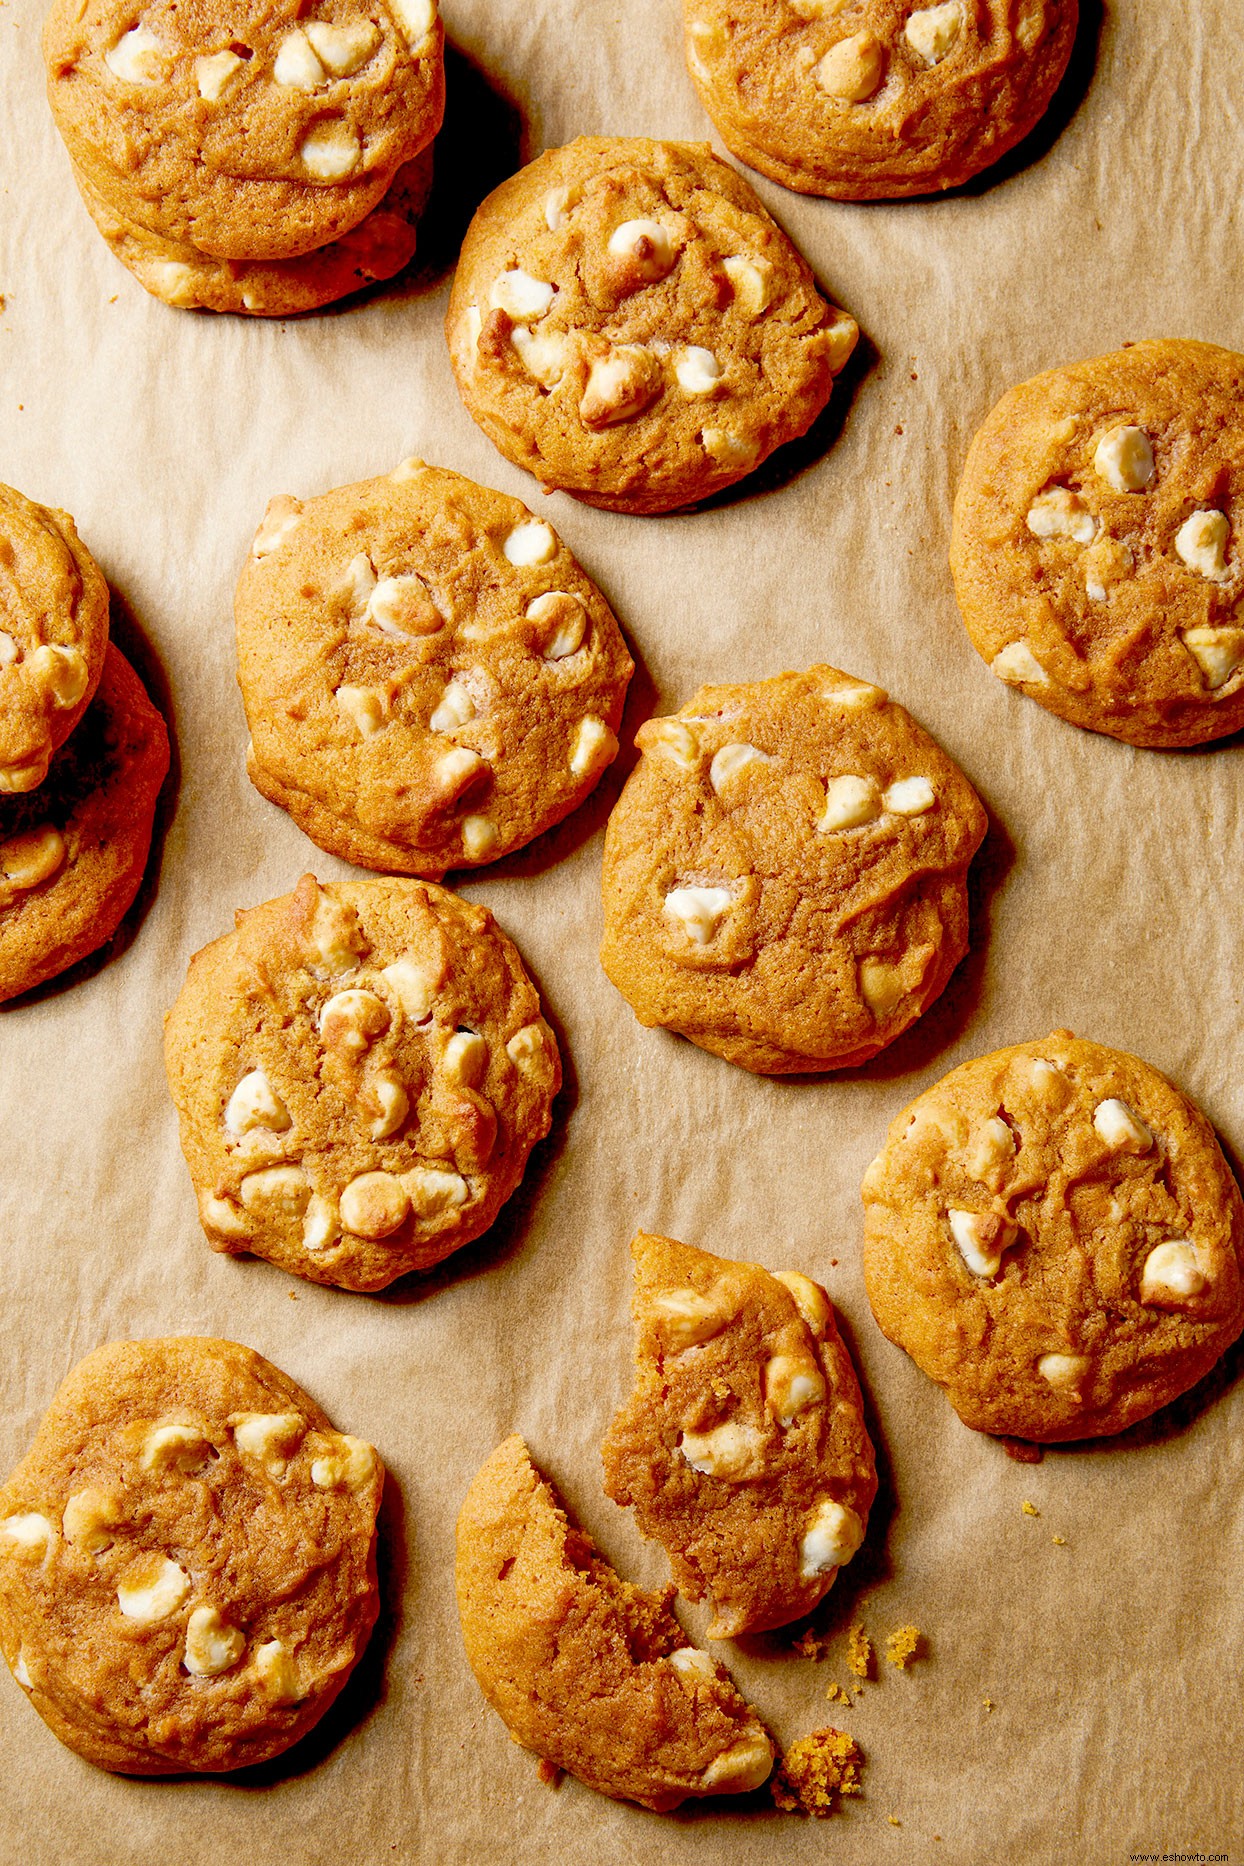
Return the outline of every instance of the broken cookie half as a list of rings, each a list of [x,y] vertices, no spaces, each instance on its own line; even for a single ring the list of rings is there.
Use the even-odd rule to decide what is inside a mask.
[[[516,1434],[503,1442],[477,1473],[464,1500],[457,1524],[456,1589],[464,1643],[477,1682],[517,1742],[605,1794],[665,1812],[689,1797],[746,1792],[765,1782],[773,1766],[773,1748],[761,1723],[720,1666],[689,1643],[668,1605],[673,1588],[649,1594],[620,1578],[563,1509],[552,1487],[535,1468],[523,1440]]]
[[[824,1290],[804,1275],[723,1259],[677,1241],[640,1232],[631,1246],[635,1265],[636,1383],[630,1402],[618,1413],[602,1446],[606,1493],[634,1509],[642,1532],[665,1546],[681,1593],[694,1601],[709,1593],[715,1611],[708,1636],[722,1638],[778,1627],[812,1611],[861,1545],[877,1485],[873,1449],[864,1424],[859,1384]]]

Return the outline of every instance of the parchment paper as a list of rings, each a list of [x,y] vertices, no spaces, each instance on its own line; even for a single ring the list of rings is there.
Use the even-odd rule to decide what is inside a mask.
[[[1032,145],[968,191],[944,201],[862,207],[803,199],[757,178],[758,191],[868,338],[814,439],[718,510],[663,520],[614,517],[540,491],[494,452],[458,404],[440,331],[455,244],[476,200],[518,161],[582,132],[707,137],[682,57],[676,0],[446,0],[451,100],[422,272],[362,304],[288,324],[178,313],[152,301],[110,257],[79,204],[42,96],[38,0],[8,0],[1,8],[0,478],[72,512],[115,589],[114,628],[169,711],[180,758],[158,870],[120,953],[0,1017],[0,1271],[5,1339],[0,1464],[12,1468],[69,1365],[104,1339],[191,1331],[249,1342],[308,1388],[342,1428],[375,1440],[393,1473],[381,1525],[385,1611],[368,1659],[319,1735],[253,1780],[142,1782],[107,1777],[62,1748],[0,1675],[0,1859],[44,1863],[494,1862],[1111,1862],[1174,1850],[1239,1858],[1244,1408],[1238,1353],[1181,1408],[1122,1440],[1021,1465],[971,1431],[871,1321],[860,1274],[859,1180],[895,1112],[960,1060],[1061,1026],[1144,1054],[1198,1100],[1235,1154],[1244,1152],[1240,962],[1241,748],[1145,753],[1065,725],[988,677],[960,626],[946,566],[950,497],[970,434],[1003,389],[1040,369],[1150,335],[1189,334],[1244,349],[1239,273],[1244,47],[1230,0],[1114,0],[1090,6],[1070,79]],[[520,495],[547,514],[612,600],[640,664],[625,733],[706,681],[755,678],[822,659],[887,686],[959,760],[987,802],[994,826],[974,870],[973,950],[935,1010],[874,1064],[843,1077],[784,1083],[757,1079],[635,1022],[596,964],[602,826],[627,760],[577,818],[463,891],[491,906],[527,956],[566,1047],[568,1081],[550,1138],[495,1232],[429,1277],[372,1298],[313,1287],[260,1262],[213,1257],[200,1235],[161,1064],[161,1021],[194,950],[303,873],[346,874],[248,786],[232,638],[231,589],[254,526],[273,492],[309,494],[387,469],[410,452]],[[866,1750],[866,1797],[813,1824],[760,1807],[658,1818],[567,1782],[551,1792],[482,1700],[463,1660],[452,1597],[452,1525],[469,1477],[502,1435],[517,1427],[622,1572],[658,1585],[666,1563],[601,1492],[597,1442],[630,1382],[628,1237],[640,1225],[827,1282],[859,1358],[884,1472],[867,1544],[817,1619],[831,1652],[818,1664],[775,1637],[719,1649],[781,1741],[832,1721]],[[857,1616],[877,1638],[910,1621],[926,1634],[927,1655],[902,1675],[886,1665],[850,1711],[824,1701]]]

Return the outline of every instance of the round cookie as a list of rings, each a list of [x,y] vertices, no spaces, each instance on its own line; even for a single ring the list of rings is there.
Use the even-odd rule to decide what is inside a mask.
[[[1068,64],[1077,31],[1078,0],[953,0],[913,7],[910,0],[683,0],[687,63],[703,104],[730,151],[761,172],[799,192],[843,199],[884,199],[926,194],[958,185],[992,164],[1028,134],[1044,114]]]
[[[351,230],[317,250],[292,259],[260,261],[217,260],[191,246],[168,241],[120,215],[98,195],[86,177],[75,168],[75,178],[87,209],[113,252],[150,294],[173,306],[273,317],[292,316],[333,302],[376,282],[391,279],[409,263],[416,250],[418,222],[431,192],[433,156],[431,146],[399,169],[380,203]]]
[[[47,778],[37,791],[0,796],[0,1003],[56,976],[104,944],[115,932],[138,892],[148,857],[157,798],[170,764],[167,728],[133,670],[114,646],[107,646],[99,689],[79,728],[53,759]]]
[[[72,160],[94,192],[121,217],[215,259],[250,261],[296,257],[339,239],[376,207],[399,169],[431,142],[444,113],[443,34],[433,0],[323,0],[314,19],[296,0],[247,0],[225,9],[214,0],[145,0],[140,13],[125,0],[55,0],[43,33],[49,101]]]
[[[237,929],[196,954],[166,1024],[166,1064],[203,1228],[214,1250],[254,1253],[312,1281],[361,1290],[380,1289],[408,1271],[428,1268],[485,1231],[520,1180],[531,1148],[547,1133],[561,1072],[557,1047],[517,952],[486,910],[427,883],[393,880],[323,886],[308,874],[293,893],[237,915]]]
[[[1244,549],[1244,355],[1190,340],[1154,340],[1036,377],[1005,394],[972,442],[955,501],[951,557],[956,593],[972,643],[997,676],[1068,721],[1144,747],[1190,747],[1244,727]]]
[[[877,1324],[943,1389],[964,1422],[977,1430],[1048,1442],[1112,1435],[1154,1412],[1198,1382],[1244,1328],[1244,1205],[1209,1124],[1191,1102],[1150,1065],[1057,1030],[1050,1037],[989,1054],[956,1068],[897,1117],[864,1180],[866,1284]]]
[[[78,1364],[58,1389],[30,1450],[0,1493],[0,1649],[34,1707],[60,1740],[100,1768],[138,1775],[230,1770],[263,1761],[284,1751],[316,1723],[338,1694],[362,1651],[378,1612],[374,1528],[385,1472],[370,1444],[335,1432],[325,1414],[285,1374],[248,1348],[223,1340],[185,1337],[109,1343]]]
[[[467,230],[445,327],[458,388],[470,413],[504,455],[543,482],[606,509],[655,514],[699,501],[744,477],[779,445],[805,432],[824,405],[859,336],[854,320],[822,300],[810,269],[746,183],[704,145],[585,137],[541,156],[487,197]]]
[[[102,672],[109,631],[109,592],[103,575],[78,536],[73,519],[64,512],[43,507],[12,488],[0,484],[0,793],[29,792],[45,780],[52,754],[69,737],[88,706]]]
[[[908,1027],[940,993],[968,946],[967,868],[987,829],[986,813],[961,771],[884,691],[823,665],[751,685],[701,688],[676,716],[646,721],[635,738],[643,755],[610,817],[605,846],[603,967],[643,1024],[665,1026],[728,1060],[766,1075],[839,1068],[864,1062]]]
[[[517,500],[411,459],[390,475],[335,490],[305,503],[283,496],[271,502],[238,585],[235,603],[240,684],[252,735],[247,771],[261,792],[286,810],[321,847],[369,868],[431,876],[496,860],[559,821],[586,798],[613,757],[632,664],[610,607],[551,529]]]
[[[770,1273],[757,1265],[726,1260],[667,1238],[638,1233],[631,1246],[635,1266],[636,1380],[630,1400],[617,1414],[602,1445],[606,1495],[634,1508],[641,1532],[665,1546],[680,1592],[694,1601],[710,1593],[714,1610],[707,1637],[719,1640],[782,1626],[814,1609],[862,1543],[877,1484],[873,1449],[864,1424],[859,1384],[824,1290],[800,1273]]]
[[[457,1523],[456,1589],[465,1652],[481,1689],[516,1741],[604,1794],[664,1813],[690,1797],[749,1792],[769,1777],[773,1747],[754,1712],[710,1655],[692,1646],[668,1607],[673,1588],[650,1594],[619,1578],[585,1533],[569,1520],[553,1489],[533,1466],[522,1438],[513,1436],[501,1444],[472,1480]]]

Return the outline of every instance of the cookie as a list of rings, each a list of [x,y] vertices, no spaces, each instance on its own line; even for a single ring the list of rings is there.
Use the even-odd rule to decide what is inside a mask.
[[[897,1117],[864,1180],[866,1284],[877,1324],[943,1389],[964,1422],[977,1430],[1046,1442],[1112,1435],[1154,1412],[1198,1382],[1244,1328],[1244,1204],[1209,1124],[1185,1096],[1145,1061],[1060,1032],[1001,1050],[958,1067]]]
[[[680,1592],[693,1601],[710,1594],[714,1610],[707,1637],[718,1640],[778,1627],[812,1611],[861,1545],[877,1484],[873,1449],[863,1421],[861,1390],[824,1290],[805,1276],[727,1260],[673,1240],[639,1232],[630,1247],[635,1266],[636,1380],[631,1398],[614,1419],[602,1447],[606,1495],[634,1509],[641,1532],[666,1548]]]
[[[1078,0],[954,0],[913,8],[910,0],[683,0],[687,63],[704,107],[730,150],[755,169],[799,192],[842,199],[883,199],[925,194],[957,186],[995,162],[1023,138],[1043,116],[1068,64],[1077,31]]]
[[[557,1047],[516,950],[484,909],[425,882],[390,880],[321,886],[307,874],[292,893],[237,915],[237,929],[194,955],[185,985],[166,1020],[166,1064],[203,1228],[214,1250],[254,1253],[315,1282],[362,1290],[380,1289],[408,1271],[428,1268],[487,1230],[522,1176],[530,1150],[548,1131],[561,1071]]]
[[[997,676],[1069,722],[1145,747],[1195,746],[1244,727],[1244,411],[1244,355],[1190,340],[1154,340],[1036,377],[1005,394],[972,442],[955,502],[951,563],[958,600],[972,643]]]
[[[67,513],[43,507],[12,488],[0,484],[0,793],[29,792],[45,780],[53,752],[68,739],[90,702],[102,672],[109,627],[109,587]]]
[[[292,259],[339,239],[377,207],[399,170],[431,142],[443,115],[443,34],[433,0],[331,0],[331,18],[311,18],[296,0],[247,0],[227,8],[209,3],[191,13],[176,0],[146,0],[140,15],[124,0],[55,0],[43,33],[49,102],[73,163],[97,196],[123,219],[214,259],[246,261]]]
[[[655,513],[694,503],[743,478],[780,445],[805,432],[824,405],[859,336],[856,322],[821,298],[810,269],[746,183],[704,145],[585,137],[541,156],[487,197],[467,229],[445,327],[458,388],[471,415],[503,454],[542,482],[609,510]]]
[[[17,1681],[57,1738],[96,1766],[136,1776],[237,1769],[281,1754],[316,1723],[341,1690],[366,1643],[378,1610],[374,1531],[385,1471],[371,1445],[336,1432],[320,1408],[287,1376],[256,1353],[231,1341],[186,1337],[110,1343],[82,1360],[59,1387],[29,1451],[0,1493],[0,1648]]]
[[[603,967],[643,1024],[677,1031],[701,1047],[761,1074],[842,1068],[865,1061],[905,1030],[941,992],[968,944],[967,868],[988,826],[983,808],[961,771],[884,691],[824,665],[750,685],[702,687],[676,716],[646,721],[635,740],[643,755],[610,817],[605,846]]]
[[[467,1657],[482,1691],[517,1742],[601,1792],[663,1813],[690,1797],[748,1792],[766,1780],[773,1765],[773,1746],[752,1709],[709,1655],[692,1646],[668,1607],[673,1588],[648,1594],[620,1578],[566,1513],[548,1481],[534,1468],[522,1438],[513,1436],[503,1442],[474,1477],[457,1521],[456,1596]]]
[[[391,279],[409,263],[416,250],[418,224],[431,191],[433,154],[430,148],[399,169],[381,201],[357,226],[318,250],[292,259],[262,261],[214,260],[193,246],[169,241],[122,217],[95,192],[87,178],[75,170],[79,191],[98,228],[116,256],[152,295],[173,306],[283,318],[313,310],[380,281]]]
[[[631,661],[610,608],[548,524],[519,502],[451,472],[408,460],[392,473],[303,502],[283,495],[271,502],[240,580],[235,601],[240,683],[252,736],[247,769],[258,790],[285,809],[322,848],[370,868],[434,877],[495,860],[549,828],[585,799],[614,755]]]
[[[99,688],[78,729],[53,759],[46,781],[36,791],[0,796],[0,1003],[56,976],[103,945],[115,932],[138,892],[148,857],[158,796],[169,766],[169,733],[135,673],[115,647],[107,646]]]

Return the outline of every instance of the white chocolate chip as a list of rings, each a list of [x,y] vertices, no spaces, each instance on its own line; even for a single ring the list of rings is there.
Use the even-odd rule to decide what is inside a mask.
[[[936,800],[933,786],[929,780],[922,776],[915,776],[898,780],[886,789],[881,800],[885,811],[909,817],[919,816],[933,807]]]
[[[246,1642],[240,1630],[224,1620],[216,1608],[204,1605],[191,1613],[187,1624],[184,1659],[185,1669],[196,1676],[216,1676],[231,1668],[243,1654]]]
[[[463,819],[462,829],[464,855],[473,862],[483,861],[496,847],[500,839],[496,826],[488,817],[478,814],[470,814]]]
[[[861,710],[886,703],[888,696],[885,690],[871,683],[847,679],[841,683],[821,690],[820,698],[831,705],[848,710]]]
[[[714,427],[707,427],[701,431],[700,440],[706,452],[718,465],[731,469],[745,469],[755,463],[759,449],[757,443],[729,431]]]
[[[286,1647],[278,1640],[271,1640],[258,1645],[253,1652],[254,1669],[268,1698],[276,1703],[290,1703],[298,1701],[302,1693],[293,1659]]]
[[[410,1199],[400,1180],[388,1172],[374,1171],[357,1176],[341,1191],[340,1212],[344,1227],[354,1235],[373,1241],[392,1235],[404,1223],[410,1212]]]
[[[760,1474],[763,1461],[764,1433],[756,1427],[736,1421],[728,1420],[704,1433],[683,1432],[677,1447],[690,1467],[702,1474],[732,1482],[744,1482]]]
[[[551,527],[541,521],[529,518],[516,525],[505,538],[502,548],[507,561],[519,567],[528,567],[546,562],[555,555],[557,542]]]
[[[283,1165],[260,1169],[244,1176],[239,1185],[239,1196],[244,1208],[259,1215],[274,1217],[302,1217],[310,1196],[310,1186],[302,1166]]]
[[[1014,1132],[1002,1116],[995,1116],[985,1121],[977,1133],[975,1146],[967,1162],[969,1174],[980,1180],[994,1174],[1016,1155],[1017,1149]]]
[[[1052,1352],[1043,1355],[1038,1359],[1037,1368],[1040,1375],[1049,1385],[1057,1390],[1069,1390],[1077,1400],[1080,1395],[1076,1390],[1090,1369],[1091,1363],[1087,1356]]]
[[[334,1451],[314,1460],[311,1469],[312,1483],[318,1488],[359,1490],[371,1481],[376,1468],[376,1456],[373,1446],[351,1434],[334,1435]]]
[[[259,1068],[244,1075],[234,1090],[225,1108],[224,1121],[227,1132],[234,1136],[240,1136],[257,1129],[273,1132],[284,1132],[292,1126],[292,1119],[286,1106],[273,1089],[265,1073]]]
[[[155,1624],[168,1618],[180,1607],[190,1590],[190,1579],[183,1569],[169,1558],[152,1555],[143,1559],[132,1567],[117,1588],[117,1599],[120,1610],[128,1618],[142,1625]]]
[[[477,305],[473,301],[467,307],[464,317],[464,327],[468,352],[472,362],[472,367],[478,366],[478,346],[483,324],[482,315]]]
[[[59,872],[67,857],[67,847],[62,834],[50,825],[22,832],[0,845],[0,872],[10,887],[23,892],[32,890]]]
[[[1153,476],[1155,463],[1151,443],[1146,432],[1138,426],[1124,425],[1112,428],[1100,438],[1094,453],[1094,466],[1097,474],[1116,492],[1134,492],[1143,490]]]
[[[542,387],[550,391],[557,387],[565,372],[569,355],[569,341],[565,334],[555,331],[534,332],[516,324],[511,333],[511,342],[525,369]]]
[[[279,44],[273,67],[273,76],[276,83],[282,87],[312,93],[325,81],[325,72],[304,30],[298,29],[284,36]]]
[[[1197,1295],[1206,1287],[1207,1279],[1200,1268],[1195,1247],[1186,1240],[1169,1240],[1152,1249],[1146,1257],[1141,1279],[1140,1300],[1146,1303],[1180,1302]]]
[[[476,716],[476,709],[470,694],[461,682],[454,680],[447,685],[436,708],[430,716],[429,723],[431,730],[440,733],[446,733],[468,722]]]
[[[331,996],[325,1003],[319,1015],[318,1028],[325,1045],[357,1058],[390,1027],[391,1015],[383,999],[373,992],[360,988],[348,988]]]
[[[252,557],[259,560],[273,553],[287,541],[299,524],[303,509],[301,501],[289,495],[277,495],[270,500],[252,543]]]
[[[906,996],[908,988],[905,981],[903,965],[871,955],[859,960],[858,979],[861,996],[878,1022],[887,1020]]]
[[[727,1325],[730,1317],[718,1300],[689,1286],[659,1290],[649,1299],[649,1306],[671,1351],[679,1353],[714,1337]]]
[[[120,1498],[93,1488],[86,1488],[71,1495],[66,1503],[62,1519],[62,1528],[66,1541],[87,1553],[98,1555],[112,1546],[116,1538],[112,1531],[127,1520]]]
[[[478,1033],[468,1030],[460,1030],[455,1032],[446,1045],[442,1060],[442,1070],[448,1080],[459,1085],[475,1088],[486,1073],[489,1052],[487,1042]]]
[[[380,579],[371,591],[364,612],[364,620],[394,639],[433,634],[443,626],[444,619],[419,575],[410,574]]]
[[[1027,513],[1026,526],[1031,535],[1043,540],[1060,537],[1068,537],[1081,544],[1091,543],[1098,529],[1098,522],[1079,495],[1066,487],[1056,486],[1038,495]]]
[[[578,406],[580,417],[585,425],[594,428],[611,426],[632,419],[646,408],[660,390],[661,384],[648,350],[643,345],[613,345],[607,354],[595,357],[591,362],[585,387]]]
[[[26,657],[25,665],[28,672],[51,697],[58,708],[75,706],[86,692],[89,676],[85,656],[77,649],[44,643]]]
[[[675,366],[675,375],[680,386],[688,395],[701,395],[715,392],[722,375],[721,365],[712,351],[701,346],[688,346],[680,351]]]
[[[646,730],[645,752],[650,751],[667,759],[680,770],[690,772],[698,768],[700,758],[699,741],[689,726],[674,717],[652,722]]]
[[[570,752],[569,768],[573,777],[582,778],[600,770],[611,761],[618,749],[617,738],[605,722],[593,715],[587,715],[579,722]]]
[[[829,321],[823,328],[827,359],[832,375],[840,374],[856,347],[859,337],[859,327],[855,319],[837,307],[831,306]]]
[[[28,1668],[26,1651],[22,1649],[12,1669],[12,1675],[15,1681],[23,1688],[29,1691],[33,1689],[33,1682]]]
[[[127,83],[144,84],[158,81],[164,73],[165,55],[159,41],[149,28],[139,25],[124,33],[104,56],[104,63],[113,74]]]
[[[1009,644],[1000,651],[989,664],[992,673],[1007,684],[1049,686],[1050,678],[1033,653],[1027,642],[1020,640]]]
[[[279,1474],[297,1451],[308,1429],[306,1420],[297,1412],[277,1413],[247,1413],[236,1415],[230,1422],[234,1440],[240,1452],[262,1464],[272,1473]]]
[[[1123,1100],[1111,1098],[1102,1101],[1094,1110],[1093,1125],[1098,1136],[1111,1151],[1138,1154],[1146,1152],[1153,1145],[1154,1135],[1147,1125]]]
[[[1083,561],[1086,594],[1091,601],[1105,601],[1110,585],[1130,574],[1133,568],[1133,558],[1130,548],[1108,535],[1100,535],[1085,552]]]
[[[339,120],[327,120],[315,126],[303,140],[300,153],[304,167],[314,180],[328,183],[342,179],[356,167],[361,153],[358,137],[347,124]]]
[[[470,1189],[464,1178],[454,1171],[435,1168],[413,1168],[403,1176],[403,1183],[409,1194],[414,1212],[421,1218],[428,1218],[459,1207],[468,1200]]]
[[[19,659],[19,649],[13,636],[5,631],[0,631],[0,666],[10,666]]]
[[[669,1654],[669,1662],[681,1678],[693,1684],[695,1679],[715,1680],[717,1673],[716,1667],[709,1654],[692,1647],[683,1647]]]
[[[337,78],[351,76],[368,60],[379,43],[381,35],[373,23],[367,20],[349,24],[332,24],[320,21],[309,21],[304,30],[318,58],[327,71]]]
[[[976,1276],[993,1278],[998,1274],[1003,1256],[1018,1234],[1016,1225],[991,1213],[980,1213],[951,1208],[946,1214],[954,1241],[967,1268]]]
[[[369,738],[382,730],[387,723],[387,708],[385,695],[375,688],[346,684],[336,689],[335,698],[340,711],[349,719],[363,738]]]
[[[825,808],[815,827],[822,833],[838,832],[870,824],[880,816],[882,808],[881,789],[874,776],[844,775],[832,779],[827,785]]]
[[[545,1054],[545,1026],[541,1023],[534,1023],[521,1028],[506,1044],[506,1054],[517,1068],[524,1069],[536,1058]]]
[[[862,31],[833,45],[816,66],[816,81],[822,91],[832,98],[845,103],[860,103],[873,96],[881,84],[884,67],[883,46],[871,32]]]
[[[401,25],[409,45],[413,48],[421,43],[432,32],[437,20],[436,0],[390,0],[391,9]]]
[[[172,1422],[153,1427],[144,1437],[139,1460],[142,1470],[152,1473],[171,1473],[180,1476],[190,1475],[202,1468],[213,1455],[214,1449],[209,1438],[199,1425],[182,1422]]]
[[[232,1203],[225,1199],[219,1198],[205,1191],[199,1194],[198,1203],[201,1221],[205,1229],[231,1239],[246,1239],[250,1237],[251,1231],[247,1221]]]
[[[31,1511],[12,1515],[0,1522],[0,1532],[19,1548],[28,1559],[44,1559],[51,1547],[55,1537],[54,1525],[47,1517],[38,1512]]]
[[[544,197],[544,212],[546,225],[550,231],[559,231],[567,224],[568,212],[571,202],[571,190],[569,186],[562,185],[549,190]]]
[[[772,1745],[762,1731],[757,1730],[739,1739],[720,1754],[706,1767],[701,1778],[704,1789],[713,1792],[747,1792],[760,1786],[771,1773],[773,1761]]]
[[[356,920],[354,914],[321,888],[318,893],[311,929],[311,942],[326,970],[333,976],[356,970],[358,965]]]
[[[430,1011],[435,994],[437,980],[428,968],[408,956],[391,963],[381,971],[380,976],[392,991],[404,1013],[415,1022],[422,1022]]]
[[[1226,560],[1226,548],[1230,535],[1230,522],[1225,514],[1217,509],[1193,512],[1180,528],[1174,539],[1176,553],[1184,564],[1198,575],[1213,581],[1221,581],[1230,575]]]
[[[668,230],[654,218],[640,218],[621,223],[613,231],[608,242],[608,250],[613,256],[629,260],[635,272],[644,280],[652,282],[662,279],[673,269],[677,255],[674,242]]]
[[[329,1248],[341,1236],[341,1227],[336,1208],[332,1201],[320,1194],[313,1194],[308,1204],[304,1219],[302,1241],[304,1249],[314,1253]]]
[[[851,1560],[862,1544],[864,1536],[863,1524],[856,1512],[847,1505],[828,1499],[821,1503],[811,1519],[800,1544],[800,1574],[803,1579],[809,1580],[836,1570]]]
[[[490,302],[493,307],[504,311],[514,324],[526,325],[536,322],[547,313],[555,294],[555,288],[550,284],[535,278],[519,267],[500,273],[493,283],[490,292]]]
[[[351,559],[344,572],[339,587],[346,596],[352,609],[364,610],[377,584],[376,571],[369,555],[364,552],[357,554]]]
[[[566,592],[552,591],[535,598],[526,608],[525,617],[540,624],[552,624],[552,632],[542,650],[545,660],[560,660],[576,653],[583,643],[587,628],[588,619],[582,600]]]
[[[933,66],[945,58],[959,39],[963,23],[961,0],[947,0],[947,3],[918,9],[909,16],[904,28],[904,36],[909,46],[926,65]]]
[[[733,900],[733,894],[728,888],[685,886],[673,889],[665,896],[663,907],[665,914],[679,922],[689,940],[696,944],[705,945],[714,937]]]
[[[789,1426],[801,1411],[824,1400],[826,1392],[826,1383],[820,1370],[806,1358],[782,1354],[771,1357],[765,1368],[764,1385],[766,1401],[783,1427]]]
[[[773,1272],[774,1278],[788,1290],[804,1323],[815,1337],[820,1338],[825,1335],[830,1321],[831,1307],[827,1296],[822,1288],[800,1272],[790,1271]]]
[[[456,799],[475,787],[490,770],[487,761],[476,752],[463,746],[456,746],[438,760],[435,770],[439,792],[447,799]]]
[[[403,1082],[394,1070],[384,1070],[377,1073],[371,1084],[371,1093],[380,1110],[370,1124],[369,1133],[371,1140],[378,1141],[389,1138],[401,1128],[409,1111],[409,1095]]]
[[[733,288],[735,303],[744,314],[753,319],[760,316],[769,304],[772,285],[773,266],[767,261],[732,254],[723,260],[723,268]]]
[[[199,96],[207,101],[214,102],[219,100],[230,76],[244,62],[238,54],[229,50],[223,50],[217,53],[197,58],[194,62],[194,73]]]
[[[1244,660],[1244,628],[1199,626],[1185,630],[1182,639],[1187,650],[1197,663],[1209,691],[1216,691],[1227,683]]]
[[[772,762],[770,756],[748,742],[730,742],[716,751],[710,764],[709,775],[711,786],[718,795],[747,768],[758,763],[765,764]]]

